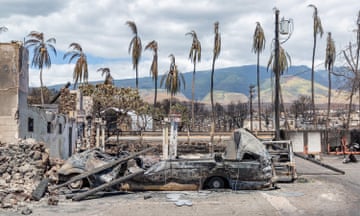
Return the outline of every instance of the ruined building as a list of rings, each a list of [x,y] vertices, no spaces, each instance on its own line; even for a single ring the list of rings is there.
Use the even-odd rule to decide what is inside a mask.
[[[63,114],[58,114],[58,107],[53,105],[37,106],[32,106],[27,103],[27,99],[29,86],[29,55],[27,49],[23,46],[21,42],[14,42],[10,43],[0,43],[0,99],[1,103],[0,110],[0,143],[16,143],[20,139],[26,139],[31,138],[46,143],[52,157],[66,158],[74,152],[77,134],[77,128],[75,119]]]

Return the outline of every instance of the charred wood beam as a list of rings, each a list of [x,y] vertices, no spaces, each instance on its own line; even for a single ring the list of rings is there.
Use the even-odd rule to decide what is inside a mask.
[[[305,155],[294,152],[294,155],[306,160],[307,160],[321,166],[334,171],[339,173],[343,175],[345,174],[345,171],[339,169],[329,165],[316,160],[312,158],[310,158]]]
[[[110,182],[99,186],[82,193],[75,195],[72,199],[72,200],[77,201],[79,201],[91,195],[103,190],[107,188],[115,185],[130,179],[135,177],[136,176],[144,173],[144,170],[141,170],[123,177],[121,177]]]
[[[151,147],[135,153],[131,155],[124,158],[121,158],[119,159],[104,165],[96,168],[92,170],[75,176],[71,178],[71,179],[64,183],[56,186],[50,189],[52,191],[67,185],[76,181],[80,180],[89,176],[100,172],[107,169],[124,162],[129,160],[132,159],[137,156],[153,150],[156,149],[153,147]]]

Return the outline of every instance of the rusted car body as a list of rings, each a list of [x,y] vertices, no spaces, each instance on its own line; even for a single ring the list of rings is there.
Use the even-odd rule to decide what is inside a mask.
[[[204,155],[200,158],[193,159],[183,158],[179,158],[172,160],[162,160],[155,162],[149,166],[143,166],[144,161],[139,158],[135,158],[111,167],[81,180],[67,184],[70,188],[75,189],[81,188],[85,183],[91,187],[95,187],[112,181],[116,181],[123,176],[127,176],[140,170],[144,171],[142,175],[137,175],[123,182],[122,185],[126,185],[126,190],[190,190],[207,189],[230,188],[235,190],[244,189],[258,189],[270,187],[276,182],[275,171],[272,164],[272,160],[264,145],[254,136],[244,129],[238,129],[234,131],[231,139],[227,144],[226,151],[212,156]],[[97,150],[89,150],[75,155],[68,159],[58,172],[60,178],[63,182],[68,180],[74,176],[94,169],[119,158],[119,157],[110,156]]]
[[[66,161],[60,168],[58,172],[59,183],[65,182],[75,176],[91,170],[95,168],[100,167],[115,160],[119,158],[125,157],[129,155],[127,152],[123,152],[117,156],[110,155],[101,151],[102,150],[96,149],[90,149],[80,153],[75,154]],[[70,189],[79,189],[85,186],[94,187],[100,184],[108,182],[120,176],[124,175],[128,165],[124,163],[101,172],[70,184],[68,185]]]
[[[296,166],[295,162],[294,157],[292,142],[289,140],[282,140],[280,141],[263,141],[263,143],[269,153],[272,157],[273,164],[275,169],[278,180],[278,181],[285,182],[292,182],[297,179]]]
[[[257,189],[271,187],[276,181],[275,173],[271,161],[271,157],[266,150],[264,145],[255,137],[250,133],[244,129],[239,129],[234,131],[231,141],[229,141],[225,153],[221,154],[217,154],[213,157],[208,157],[196,159],[186,159],[164,160],[157,163],[149,168],[144,174],[133,179],[128,182],[131,190],[131,185],[164,185],[171,182],[175,182],[181,184],[190,184],[197,185],[198,189],[206,189],[229,188],[236,190],[241,189]]]

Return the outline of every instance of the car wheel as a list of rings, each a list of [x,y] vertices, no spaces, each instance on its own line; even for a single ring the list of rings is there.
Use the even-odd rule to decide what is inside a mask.
[[[218,177],[212,177],[209,181],[207,185],[209,189],[215,189],[224,188],[225,184],[224,180],[222,178]]]
[[[80,189],[81,189],[81,188],[83,185],[83,180],[78,180],[69,184],[68,185],[69,189],[73,190]]]

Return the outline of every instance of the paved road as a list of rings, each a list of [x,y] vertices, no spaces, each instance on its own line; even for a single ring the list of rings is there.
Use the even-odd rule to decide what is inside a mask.
[[[360,186],[358,182],[360,175],[358,171],[360,167],[360,163],[342,164],[342,156],[326,156],[322,161],[345,171],[346,175],[340,175],[303,159],[296,157],[297,168],[299,176],[298,180],[293,183],[278,184],[281,189],[265,191],[233,191],[229,190],[221,191],[193,191],[171,192],[155,192],[133,193],[122,195],[110,196],[78,202],[73,202],[62,197],[57,206],[47,206],[47,197],[38,202],[34,202],[26,205],[33,211],[32,215],[62,215],[78,216],[85,215],[124,215],[147,216],[170,215],[174,216],[195,215],[217,216],[222,215],[267,215],[271,216],[276,215],[324,215],[328,216],[335,215],[360,215]],[[21,215],[21,206],[19,210],[7,211],[0,210],[0,215]],[[176,201],[182,201],[190,206],[177,206]]]

